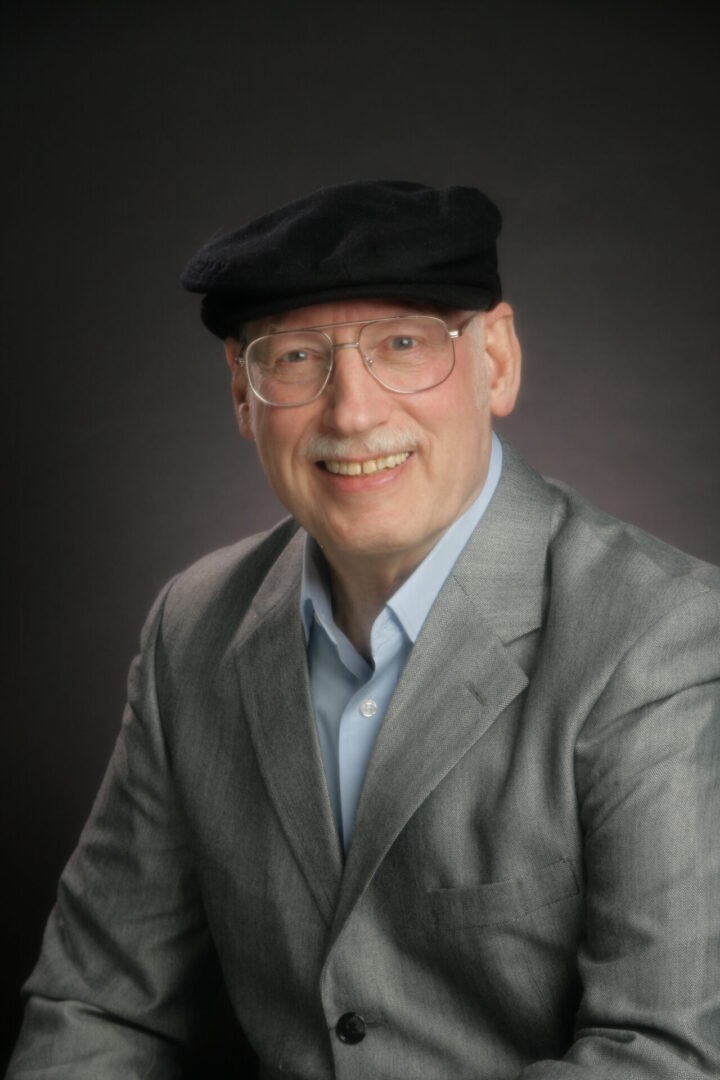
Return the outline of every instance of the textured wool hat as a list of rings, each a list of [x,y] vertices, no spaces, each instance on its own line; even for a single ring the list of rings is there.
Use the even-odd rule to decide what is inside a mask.
[[[220,339],[236,334],[244,321],[322,302],[361,297],[421,300],[452,308],[479,310],[492,308],[502,297],[497,267],[496,242],[502,218],[495,204],[475,187],[455,186],[439,189],[407,181],[358,181],[325,188],[249,222],[236,230],[208,241],[189,262],[180,280],[187,290],[204,294],[201,319]]]

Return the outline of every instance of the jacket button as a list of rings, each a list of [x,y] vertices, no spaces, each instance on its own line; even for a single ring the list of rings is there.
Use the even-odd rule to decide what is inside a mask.
[[[366,1025],[364,1019],[358,1014],[349,1012],[342,1015],[339,1019],[336,1025],[336,1034],[340,1041],[347,1044],[356,1044],[363,1040],[366,1033]]]

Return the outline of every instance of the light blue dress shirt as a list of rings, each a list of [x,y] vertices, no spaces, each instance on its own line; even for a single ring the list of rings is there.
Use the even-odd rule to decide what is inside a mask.
[[[334,621],[327,564],[317,543],[308,536],[305,543],[301,599],[301,607],[308,657],[311,692],[329,794],[338,832],[346,851],[349,846],[355,815],[369,759],[391,697],[415,641],[442,586],[487,507],[497,486],[502,466],[502,445],[493,433],[489,470],[483,489],[470,507],[454,522],[414,572],[390,598],[371,627],[371,665],[357,651]]]

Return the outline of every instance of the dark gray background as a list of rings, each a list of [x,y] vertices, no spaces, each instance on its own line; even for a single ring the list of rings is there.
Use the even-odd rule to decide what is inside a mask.
[[[709,5],[694,3],[424,3],[419,0],[236,3],[4,5],[3,320],[8,492],[6,499],[6,717],[2,753],[5,1042],[11,1042],[18,1018],[17,992],[36,955],[57,877],[89,809],[119,725],[126,671],[146,609],[164,580],[203,553],[274,522],[282,510],[265,488],[252,448],[237,437],[221,348],[199,325],[196,299],[181,292],[177,278],[188,256],[209,236],[323,184],[362,176],[478,184],[499,201],[506,218],[500,257],[507,298],[514,304],[525,355],[525,385],[519,409],[503,428],[538,469],[573,483],[597,503],[705,559],[720,561],[718,394],[718,38]]]

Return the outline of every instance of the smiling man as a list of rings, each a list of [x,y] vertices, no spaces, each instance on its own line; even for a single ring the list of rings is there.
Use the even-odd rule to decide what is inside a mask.
[[[720,1075],[720,667],[719,572],[592,508],[567,487],[541,479],[491,427],[514,407],[520,380],[520,351],[495,265],[500,213],[477,189],[368,181],[326,188],[207,244],[184,272],[185,287],[203,294],[203,320],[224,343],[241,434],[254,441],[267,479],[292,515],[271,532],[212,555],[171,581],[152,609],[129,681],[129,703],[118,744],[90,820],[63,876],[37,968],[28,983],[26,1022],[8,1077],[19,1080],[182,1076],[221,980],[264,1080],[697,1080]]]
[[[483,491],[491,456],[491,416],[510,413],[519,388],[520,354],[512,326],[512,310],[500,302],[489,312],[444,312],[444,319],[425,305],[424,313],[399,301],[344,300],[295,310],[268,323],[262,319],[245,325],[246,353],[235,339],[225,343],[241,431],[256,442],[263,467],[278,497],[322,548],[331,577],[335,621],[357,649],[369,658],[371,624],[388,599]]]

